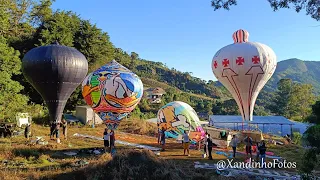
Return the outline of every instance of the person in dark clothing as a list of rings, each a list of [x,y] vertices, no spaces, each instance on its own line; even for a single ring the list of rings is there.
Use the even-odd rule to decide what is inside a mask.
[[[64,139],[67,139],[67,121],[63,118],[61,123],[64,137]]]
[[[110,133],[108,133],[108,129],[106,128],[103,134],[104,144],[105,153],[106,153],[108,148],[109,148],[110,144],[109,143],[110,137]]]
[[[114,130],[111,130],[110,135],[110,152],[111,154],[113,147],[114,149],[115,135]]]
[[[165,151],[165,130],[166,129],[162,128],[161,133],[161,137],[160,140],[161,138],[162,151]]]
[[[53,140],[54,138],[55,133],[56,123],[55,122],[51,122],[50,129],[50,139]]]
[[[248,158],[248,154],[250,154],[250,158],[252,159],[252,140],[253,142],[252,138],[247,136],[244,140],[244,141],[246,145],[246,154]]]
[[[207,148],[207,142],[208,134],[206,131],[205,136],[203,140],[205,141],[203,141],[204,147],[204,153],[206,157],[208,155]]]
[[[28,141],[31,133],[31,124],[28,124],[25,129],[24,135],[25,133],[25,139],[26,137]]]
[[[211,137],[210,139],[210,134],[208,134],[207,143],[208,149],[208,153],[209,155],[208,157],[211,161],[212,159],[212,153],[213,143]]]
[[[259,147],[260,161],[261,159],[260,163],[261,162],[262,167],[264,167],[266,154],[267,147],[266,146],[264,140],[263,141],[262,139],[261,144]]]

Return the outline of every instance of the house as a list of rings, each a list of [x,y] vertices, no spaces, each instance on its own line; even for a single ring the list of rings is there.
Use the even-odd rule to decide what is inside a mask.
[[[164,93],[165,95],[165,91],[161,88],[157,87],[155,88],[147,88],[143,91],[145,91],[144,95],[145,93],[145,98],[151,103],[157,103],[155,104],[161,103],[161,99],[163,95]]]

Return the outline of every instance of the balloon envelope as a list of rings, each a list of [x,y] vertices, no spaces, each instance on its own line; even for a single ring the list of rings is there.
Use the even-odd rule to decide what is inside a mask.
[[[189,131],[190,140],[191,139],[195,140],[193,141],[198,141],[204,134],[204,132],[199,121],[200,121],[197,115],[197,114],[191,106],[186,103],[179,101],[175,101],[169,103],[164,106],[158,111],[157,118],[157,123],[160,130],[164,129],[166,131],[167,135],[174,138],[178,138],[180,134],[180,137],[184,132],[185,131]]]
[[[22,70],[23,74],[28,81],[40,94],[48,107],[50,118],[53,121],[59,122],[61,118],[66,102],[72,93],[85,77],[88,71],[88,63],[84,55],[75,49],[73,48],[56,44],[34,48],[27,52],[22,61]]]
[[[260,91],[271,77],[275,70],[277,65],[276,56],[272,49],[266,45],[255,42],[248,42],[249,32],[240,29],[233,34],[234,43],[224,47],[216,53],[212,60],[212,69],[215,76],[230,92],[237,103],[238,107],[243,119],[247,121],[252,121],[252,119],[255,102]]]
[[[135,107],[139,102],[143,94],[143,86],[142,82],[138,76],[131,71],[120,64],[113,60],[113,61],[105,65],[93,72],[88,75],[84,80],[82,84],[82,94],[87,104],[93,108],[93,109],[105,123],[108,129],[116,129],[120,122],[120,120],[127,116]]]

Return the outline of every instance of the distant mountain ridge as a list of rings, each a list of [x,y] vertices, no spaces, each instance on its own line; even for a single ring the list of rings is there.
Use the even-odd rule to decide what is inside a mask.
[[[274,74],[273,75],[266,85],[265,89],[266,91],[275,90],[280,79],[288,78],[293,80],[293,81],[305,84],[310,84],[314,87],[314,91],[317,95],[318,94],[320,93],[320,61],[304,61],[296,58],[292,58],[292,59],[285,60],[278,62],[277,67]]]

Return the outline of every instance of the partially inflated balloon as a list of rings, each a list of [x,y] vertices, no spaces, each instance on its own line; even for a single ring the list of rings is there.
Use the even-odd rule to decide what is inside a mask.
[[[192,140],[197,141],[201,139],[201,138],[204,134],[204,132],[199,121],[200,121],[197,115],[197,114],[191,106],[183,102],[178,101],[174,101],[169,103],[161,108],[158,112],[157,116],[157,120],[158,126],[161,131],[164,127],[164,129],[170,137],[177,138],[185,132],[183,131],[189,131],[189,135]]]
[[[105,65],[93,72],[88,75],[85,79],[82,84],[82,94],[87,104],[93,108],[93,109],[105,123],[108,129],[116,129],[122,119],[128,115],[132,111],[142,98],[143,92],[143,86],[142,82],[138,76],[131,71],[120,64],[113,60],[113,61]]]
[[[260,91],[273,74],[276,68],[277,63],[275,54],[271,48],[263,44],[255,42],[248,42],[249,32],[240,29],[233,34],[234,43],[224,47],[216,53],[212,60],[212,69],[215,76],[230,92],[236,101],[243,119],[247,121],[252,121],[252,119],[255,102]]]
[[[57,42],[56,44],[34,48],[27,52],[22,61],[22,70],[23,74],[31,85],[39,92],[48,107],[50,118],[53,121],[59,122],[67,100],[76,88],[84,79],[88,71],[88,63],[84,55],[75,49],[70,47],[59,45]]]

